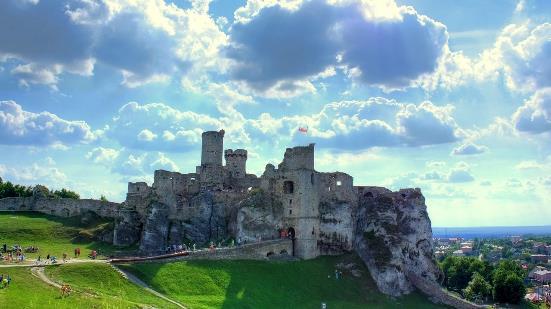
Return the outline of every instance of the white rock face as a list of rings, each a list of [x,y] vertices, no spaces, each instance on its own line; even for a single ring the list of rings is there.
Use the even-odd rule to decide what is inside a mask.
[[[357,224],[355,242],[355,248],[368,267],[373,278],[382,292],[389,295],[398,296],[410,293],[414,288],[407,278],[407,273],[411,272],[429,280],[437,282],[442,276],[432,253],[432,233],[430,220],[427,213],[424,198],[419,189],[404,189],[397,192],[372,192],[361,197],[357,214]]]

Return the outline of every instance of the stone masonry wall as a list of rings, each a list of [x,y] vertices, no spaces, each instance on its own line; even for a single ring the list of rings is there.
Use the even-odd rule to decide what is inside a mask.
[[[102,217],[111,218],[116,218],[120,204],[116,203],[90,199],[79,199],[79,200],[64,198],[42,198],[28,197],[24,198],[18,197],[0,199],[0,211],[35,211],[51,215],[63,217],[69,217],[83,214],[87,211],[93,212]]]

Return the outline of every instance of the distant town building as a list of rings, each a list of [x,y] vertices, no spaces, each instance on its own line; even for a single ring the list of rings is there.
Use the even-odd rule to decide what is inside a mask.
[[[471,254],[473,250],[474,249],[470,246],[462,246],[460,249],[461,252],[462,250],[462,253],[468,255],[466,254]]]
[[[522,240],[521,236],[511,236],[510,239],[513,244],[516,244],[522,241]]]
[[[539,270],[534,272],[534,279],[539,282],[551,282],[551,271],[544,269],[546,270]]]
[[[535,273],[539,271],[543,271],[548,270],[544,267],[540,266],[537,266],[535,267],[529,272],[528,277],[531,279],[535,279]]]
[[[473,247],[474,245],[474,241],[464,241],[466,242],[461,242],[460,245],[461,247],[466,246],[468,246]]]
[[[531,261],[534,263],[547,263],[548,261],[548,256],[543,254],[532,254],[531,257]]]
[[[454,257],[455,256],[464,256],[464,254],[462,250],[457,250],[452,253]]]
[[[453,238],[449,238],[449,242],[454,244],[461,243],[463,239],[459,237],[455,237]]]
[[[547,248],[546,244],[538,242],[536,244],[535,242],[532,248],[532,252],[538,254],[547,254]]]

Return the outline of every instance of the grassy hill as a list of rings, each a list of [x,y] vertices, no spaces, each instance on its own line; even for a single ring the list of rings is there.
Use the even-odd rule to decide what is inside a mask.
[[[355,254],[335,257],[321,257],[313,260],[293,262],[255,261],[213,261],[203,260],[162,263],[150,263],[126,265],[121,266],[135,274],[159,292],[192,308],[320,308],[322,302],[327,303],[327,308],[443,308],[429,302],[423,295],[414,294],[398,299],[392,299],[378,292],[361,260]],[[8,289],[0,290],[0,308],[141,308],[146,307],[169,308],[173,305],[151,295],[123,278],[107,264],[82,263],[47,267],[45,273],[55,281],[69,284],[77,291],[70,296],[62,299],[59,290],[48,285],[31,275],[29,268],[13,267],[0,269],[0,273],[9,273],[14,280]],[[108,254],[118,249],[107,244],[82,239],[82,234],[93,233],[100,225],[110,223],[101,220],[82,224],[80,218],[59,218],[37,213],[2,213],[0,215],[0,244],[31,246],[39,246],[43,257],[49,253],[60,257],[64,251],[71,255],[76,246],[82,247],[82,259],[92,248]],[[355,278],[348,270],[343,270],[344,277],[338,281],[333,276],[338,263],[355,264],[355,268],[361,272],[361,278]],[[36,253],[29,256],[36,257]]]
[[[12,278],[12,283],[7,289],[0,289],[0,308],[69,308],[118,308],[174,308],[175,306],[146,292],[129,282],[107,264],[85,263],[79,264],[46,267],[46,274],[55,281],[70,284],[74,292],[69,296],[62,299],[60,290],[45,283],[32,275],[29,267],[21,267],[1,268],[0,273],[9,274]]]
[[[104,228],[108,228],[110,221],[99,219],[92,220],[83,225],[80,218],[76,217],[68,218],[62,218],[34,212],[0,212],[0,246],[5,243],[9,246],[16,244],[26,247],[31,246],[38,246],[40,250],[39,254],[44,258],[49,254],[54,255],[61,259],[63,252],[67,253],[71,258],[76,247],[81,247],[81,258],[86,258],[92,249],[99,250],[100,254],[108,255],[119,249],[106,243],[92,240],[93,234]],[[39,255],[38,254],[25,254],[29,258],[35,258]]]
[[[322,302],[326,303],[328,308],[444,308],[431,303],[423,296],[416,294],[397,299],[392,299],[378,292],[365,267],[355,254],[336,257],[321,257],[313,260],[293,262],[245,261],[215,261],[201,260],[164,263],[154,263],[123,265],[122,267],[130,271],[149,284],[158,291],[192,308],[320,308]],[[343,271],[343,278],[339,280],[334,279],[335,265],[343,262],[355,264],[362,273],[361,279],[354,277],[347,271]]]

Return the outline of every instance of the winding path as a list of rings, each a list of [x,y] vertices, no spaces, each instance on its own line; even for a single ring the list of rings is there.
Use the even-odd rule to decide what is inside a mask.
[[[120,268],[113,264],[111,264],[112,267],[124,277],[128,280],[136,285],[140,286],[148,292],[173,304],[179,307],[180,308],[187,308],[178,302],[176,301],[175,301],[156,291],[151,288],[144,282],[129,272],[126,271]]]
[[[59,289],[61,288],[61,285],[60,284],[53,281],[49,278],[46,275],[44,271],[44,267],[32,267],[31,270],[31,272],[33,275],[49,285]]]

